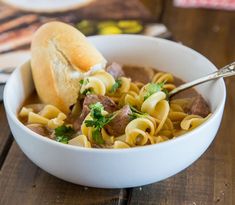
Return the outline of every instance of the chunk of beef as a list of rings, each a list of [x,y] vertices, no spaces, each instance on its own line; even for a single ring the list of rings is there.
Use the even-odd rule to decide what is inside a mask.
[[[50,133],[51,134],[47,128],[40,124],[27,124],[29,125],[25,125],[34,132],[35,132],[40,135],[50,137]]]
[[[210,112],[210,111],[209,107],[207,103],[203,98],[201,95],[198,95],[193,101],[190,109],[189,112],[191,114],[200,115],[198,116],[206,117]]]
[[[115,79],[118,79],[120,77],[125,76],[125,74],[123,70],[121,65],[117,63],[113,62],[111,65],[106,68],[106,71],[112,75]]]
[[[83,108],[81,114],[78,118],[74,120],[73,125],[75,130],[80,130],[82,123],[86,117],[89,113],[90,112],[89,105],[94,104],[98,102],[99,102],[104,106],[104,110],[105,110],[110,113],[112,113],[116,111],[118,109],[117,106],[114,101],[110,98],[106,96],[91,94],[93,95],[87,95],[84,100],[83,104]]]
[[[131,120],[130,115],[132,112],[128,104],[121,109],[116,112],[116,116],[105,126],[105,128],[110,135],[117,137],[125,133],[125,129],[127,125],[130,121]]]
[[[94,104],[98,102],[99,102],[103,105],[105,110],[110,113],[111,113],[117,110],[117,106],[114,101],[110,98],[106,96],[100,95],[90,94],[92,95],[87,95],[84,100],[83,105],[83,107],[86,106],[90,107],[89,106],[89,105]]]
[[[133,82],[141,82],[145,84],[150,83],[154,75],[154,71],[151,67],[147,67],[131,66],[125,65],[124,64],[123,69],[125,73],[125,76],[131,78]]]
[[[81,114],[78,118],[73,121],[73,126],[76,131],[80,130],[81,128],[81,126],[84,120],[88,114],[89,114],[90,110],[88,106],[84,106],[82,110]]]

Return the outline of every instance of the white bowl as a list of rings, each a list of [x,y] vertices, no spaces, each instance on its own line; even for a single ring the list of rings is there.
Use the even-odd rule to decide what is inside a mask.
[[[38,166],[49,173],[57,177],[77,184],[94,187],[111,188],[119,188],[139,186],[159,181],[167,178],[181,171],[190,165],[201,156],[208,147],[214,138],[216,134],[220,124],[223,112],[226,94],[225,85],[222,79],[204,84],[197,87],[197,89],[208,102],[213,113],[209,120],[194,130],[180,137],[159,144],[140,147],[136,148],[115,150],[103,149],[88,149],[62,144],[41,136],[28,129],[17,118],[17,114],[25,99],[34,89],[29,62],[28,62],[16,69],[7,83],[4,94],[4,102],[8,120],[11,130],[16,141],[24,153]],[[141,36],[127,35],[117,35],[113,36],[100,36],[90,37],[89,39],[103,54],[110,62],[114,61],[125,64],[131,64],[143,66],[149,66],[170,72],[186,81],[189,81],[211,72],[216,71],[216,67],[208,60],[198,53],[189,48],[173,42],[161,39]]]

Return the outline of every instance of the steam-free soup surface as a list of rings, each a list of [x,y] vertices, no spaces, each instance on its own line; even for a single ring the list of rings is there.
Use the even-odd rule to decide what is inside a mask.
[[[109,91],[104,96],[93,92],[92,88],[81,93],[77,103],[71,107],[71,112],[67,114],[66,119],[61,120],[63,123],[58,127],[52,123],[60,120],[58,119],[46,119],[44,123],[36,122],[30,122],[32,113],[23,115],[20,111],[19,118],[28,128],[41,135],[66,144],[70,144],[78,146],[102,148],[125,148],[158,143],[178,136],[196,127],[206,120],[210,112],[209,107],[204,99],[193,89],[189,89],[175,96],[171,99],[167,99],[167,93],[175,87],[183,83],[179,78],[175,77],[170,74],[155,70],[149,67],[143,67],[128,65],[122,66],[116,63],[112,63],[106,70],[108,75],[112,75],[116,82],[112,87],[113,90]],[[25,101],[23,107],[29,109],[28,113],[32,112],[37,115],[42,116],[46,105],[41,103],[35,91]],[[155,96],[165,96],[156,107],[156,111],[150,111],[146,103],[152,98]],[[144,132],[139,131],[138,123],[146,123]],[[101,111],[99,118],[92,117],[92,113]],[[134,129],[139,134],[133,138],[134,133],[129,133],[129,129]],[[87,130],[92,129],[91,136],[87,136]],[[186,120],[191,120],[189,127],[183,125],[190,122]],[[129,83],[131,87],[124,87]],[[83,80],[88,82],[89,78]],[[146,132],[147,137],[142,133]],[[121,89],[125,90],[122,93]]]

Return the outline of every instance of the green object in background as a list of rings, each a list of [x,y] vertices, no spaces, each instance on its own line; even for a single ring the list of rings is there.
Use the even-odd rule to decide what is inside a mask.
[[[138,26],[140,23],[138,21],[134,20],[120,20],[122,21],[118,21],[117,24],[120,28],[125,29],[132,27]]]
[[[143,26],[142,25],[139,21],[133,20],[122,20],[117,23],[117,24],[120,29],[122,29],[123,33],[130,34],[134,34],[139,33],[143,30]]]
[[[143,26],[139,24],[140,25],[136,25],[136,26],[124,29],[123,28],[123,33],[128,34],[135,34],[139,33],[143,30]]]
[[[97,25],[98,29],[102,29],[110,26],[116,26],[117,24],[117,22],[115,21],[100,21],[102,22],[98,22]]]
[[[123,34],[121,33],[128,34],[135,34],[140,33],[143,31],[143,27],[142,23],[136,20],[129,20],[111,21],[113,20],[106,21],[102,21],[98,22],[89,20],[83,20],[76,25],[76,26],[83,34],[89,36],[87,35],[101,34],[99,35],[118,34]]]
[[[97,32],[96,27],[96,23],[92,21],[88,20],[83,20],[79,22],[76,26],[76,28],[82,32],[83,34],[87,36],[95,34]]]
[[[107,26],[103,28],[98,31],[99,34],[101,35],[116,34],[122,34],[122,30],[120,29],[116,26]]]

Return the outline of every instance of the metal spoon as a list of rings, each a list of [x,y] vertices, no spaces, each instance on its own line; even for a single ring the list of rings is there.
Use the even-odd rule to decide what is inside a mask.
[[[230,64],[229,64],[215,72],[212,73],[200,78],[195,80],[181,85],[177,87],[170,92],[169,93],[169,97],[170,97],[182,91],[192,87],[196,85],[201,84],[208,81],[217,79],[223,77],[228,77],[234,75],[235,75],[235,62],[234,62]]]
[[[182,91],[197,85],[208,81],[217,79],[223,77],[228,77],[234,75],[235,75],[235,62],[234,62],[230,64],[229,64],[215,72],[212,73],[200,78],[195,80],[181,85],[177,87],[170,92],[169,93],[169,97],[170,97]],[[0,86],[4,86],[7,80],[10,75],[9,74],[15,69],[11,67],[8,68],[0,69]],[[2,93],[0,93],[0,103],[2,99]]]

